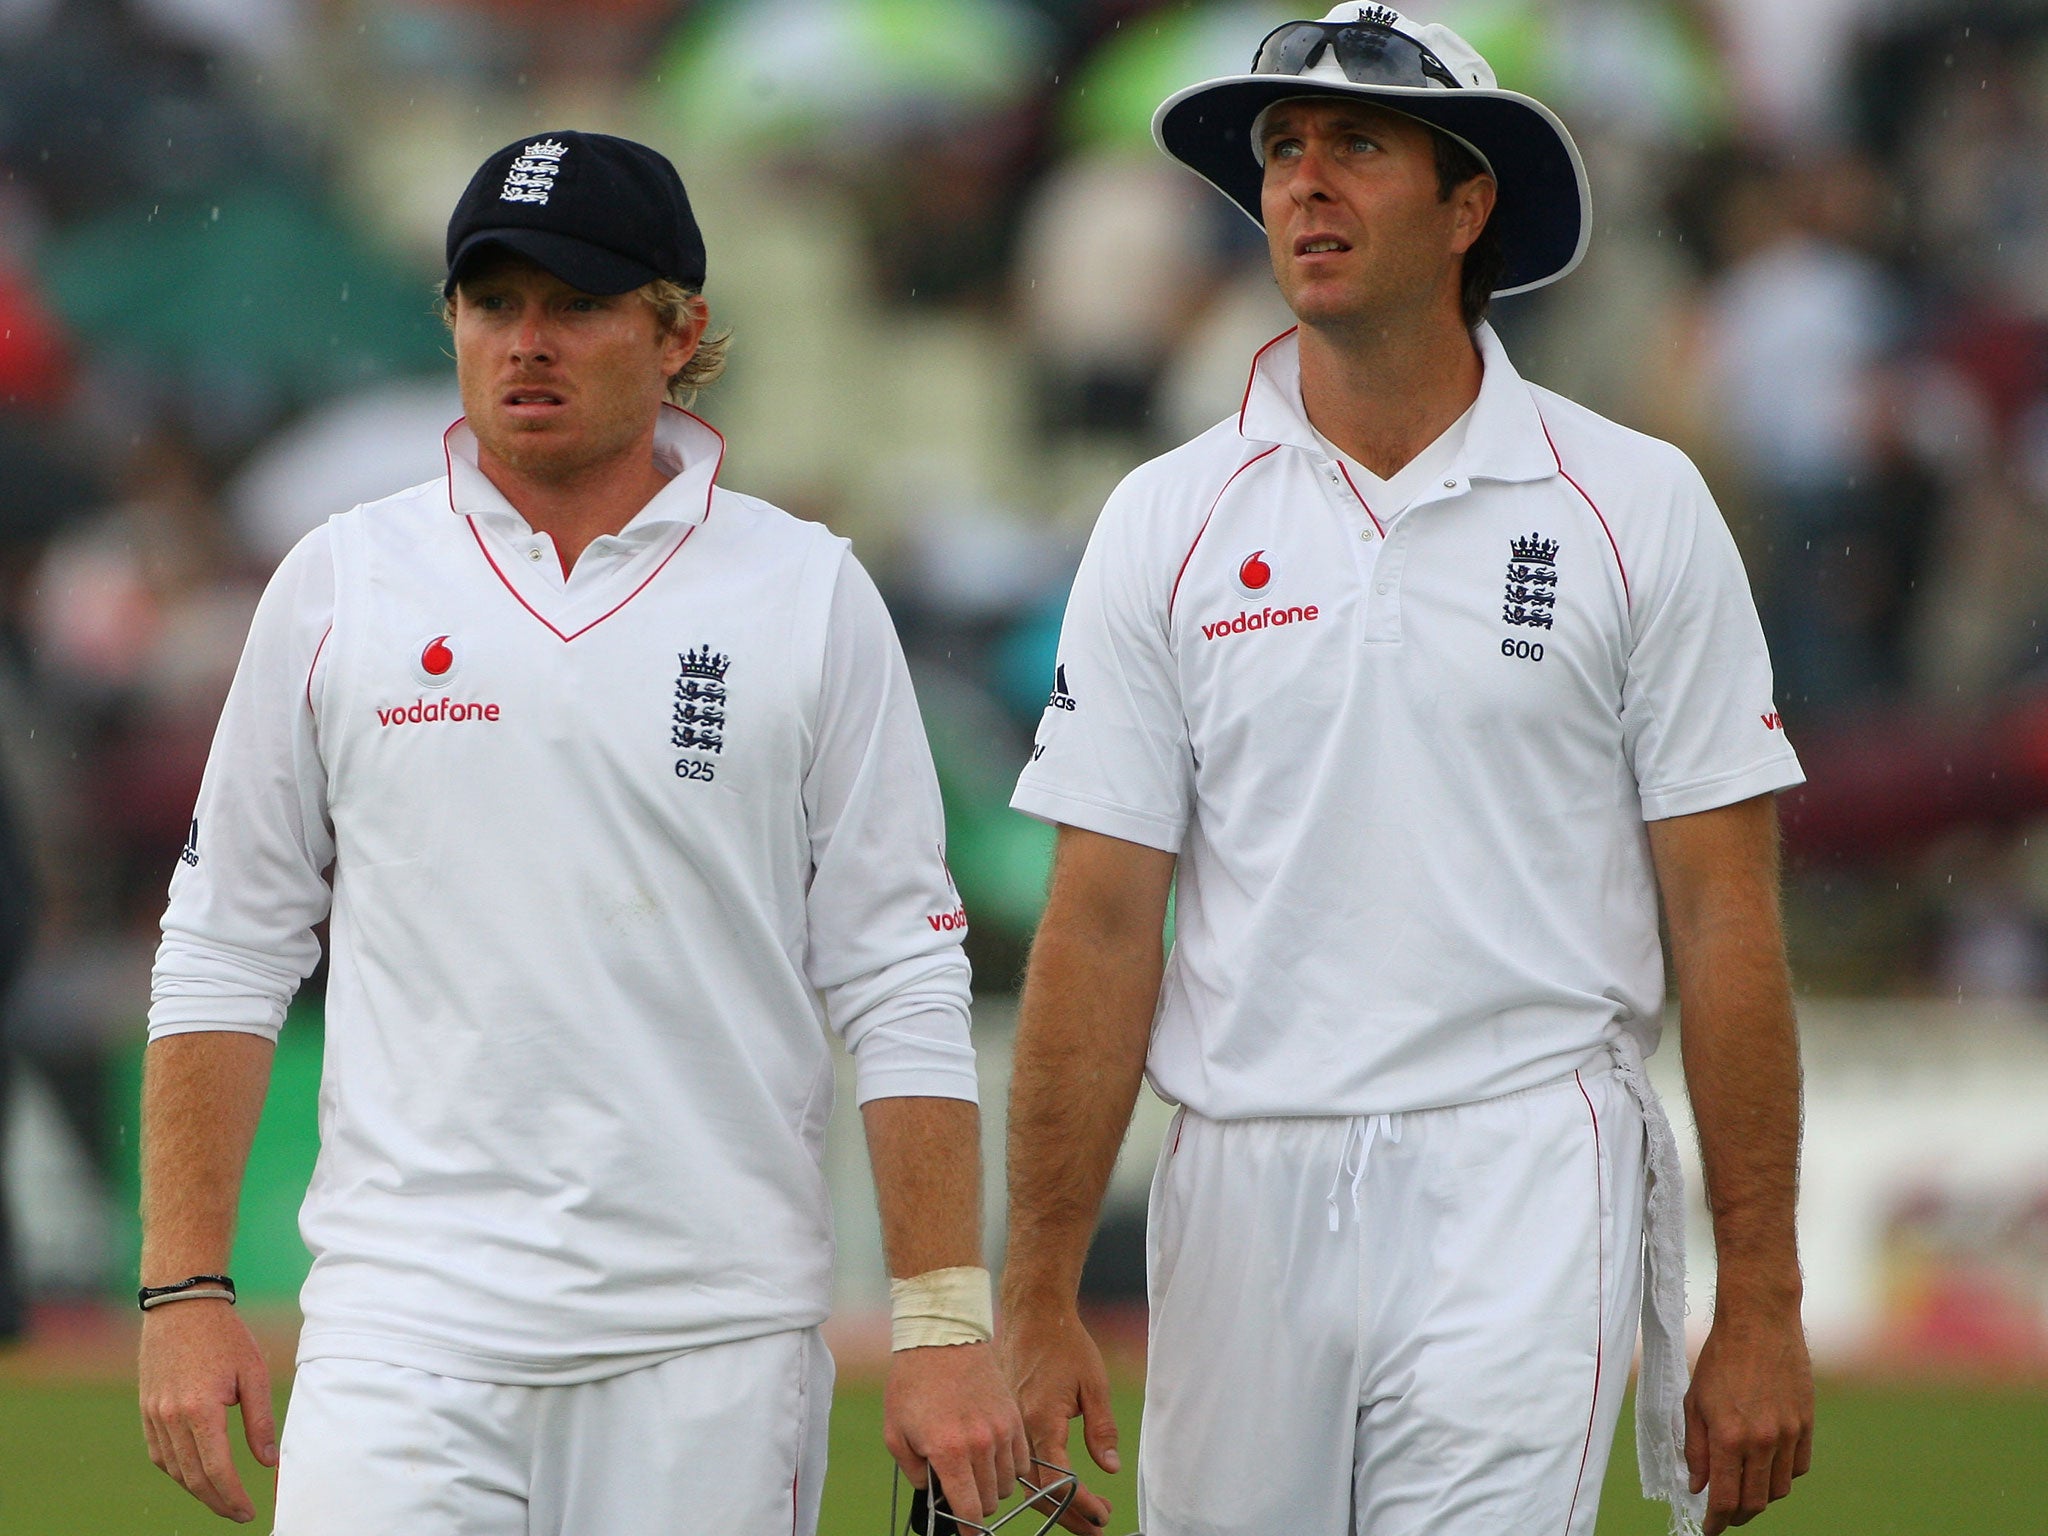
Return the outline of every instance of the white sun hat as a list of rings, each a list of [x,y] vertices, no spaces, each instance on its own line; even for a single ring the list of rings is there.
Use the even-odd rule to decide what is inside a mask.
[[[1263,169],[1253,130],[1261,113],[1278,101],[1309,96],[1363,98],[1417,119],[1452,136],[1478,155],[1498,184],[1493,220],[1502,240],[1505,264],[1496,297],[1537,289],[1568,274],[1581,261],[1590,237],[1590,190],[1581,154],[1557,115],[1529,96],[1498,87],[1494,71],[1471,45],[1445,25],[1416,22],[1385,6],[1346,0],[1321,20],[1285,23],[1260,44],[1249,72],[1205,81],[1176,92],[1154,113],[1153,134],[1160,147],[1204,177],[1262,226],[1260,199]]]

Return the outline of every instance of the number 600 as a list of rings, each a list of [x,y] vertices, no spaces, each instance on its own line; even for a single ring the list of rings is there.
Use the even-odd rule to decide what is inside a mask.
[[[1501,641],[1501,654],[1506,657],[1539,661],[1543,659],[1544,647],[1541,643],[1509,638]]]

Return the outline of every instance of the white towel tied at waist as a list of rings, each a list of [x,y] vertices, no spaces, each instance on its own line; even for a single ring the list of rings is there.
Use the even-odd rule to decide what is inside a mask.
[[[1673,1536],[1700,1536],[1705,1497],[1691,1493],[1684,1453],[1684,1401],[1689,1382],[1685,1332],[1685,1209],[1683,1175],[1675,1137],[1659,1097],[1649,1081],[1638,1041],[1624,1032],[1611,1043],[1616,1072],[1641,1107],[1646,1128],[1647,1174],[1641,1323],[1642,1357],[1635,1404],[1639,1469],[1644,1496],[1669,1503]]]

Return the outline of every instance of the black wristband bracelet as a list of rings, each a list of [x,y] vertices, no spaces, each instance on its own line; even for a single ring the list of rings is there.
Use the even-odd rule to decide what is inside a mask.
[[[156,1287],[142,1287],[138,1292],[138,1306],[146,1312],[157,1299],[176,1295],[199,1288],[226,1292],[222,1298],[233,1304],[236,1298],[234,1281],[226,1275],[208,1274],[192,1276],[168,1285]]]

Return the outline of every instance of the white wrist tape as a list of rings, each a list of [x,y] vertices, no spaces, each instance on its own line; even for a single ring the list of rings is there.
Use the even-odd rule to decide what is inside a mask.
[[[993,1306],[990,1274],[985,1268],[962,1266],[936,1270],[905,1279],[891,1279],[892,1350],[990,1342],[993,1336]]]

